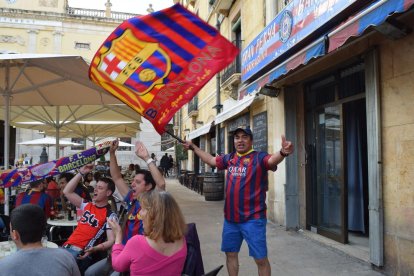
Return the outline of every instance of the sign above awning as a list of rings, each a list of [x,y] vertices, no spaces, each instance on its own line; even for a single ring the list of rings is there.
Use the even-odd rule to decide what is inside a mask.
[[[304,48],[288,59],[257,80],[252,83],[240,88],[239,97],[243,97],[252,93],[259,91],[264,85],[277,79],[286,74],[290,71],[296,68],[301,65],[306,65],[311,59],[319,57],[324,55],[326,47],[325,44],[325,37],[323,36],[308,46]]]
[[[241,75],[242,82],[246,81],[275,60],[300,43],[307,39],[318,30],[330,23],[341,14],[355,4],[363,1],[348,0],[312,1],[292,0],[263,30],[241,53],[242,62]]]
[[[361,36],[368,27],[373,26],[377,26],[383,23],[390,15],[397,13],[402,13],[406,11],[414,4],[414,0],[377,0],[369,6],[347,20],[337,28],[328,34],[329,40],[329,45],[328,52],[334,51],[345,43],[349,38]]]
[[[230,106],[229,108],[218,114],[216,116],[215,120],[214,120],[216,125],[225,121],[233,117],[241,112],[251,105],[255,98],[256,94],[256,93],[246,95],[242,100],[237,101],[234,105]]]
[[[206,124],[202,126],[201,127],[196,129],[188,134],[187,135],[187,139],[190,140],[191,140],[205,134],[209,133],[212,125],[213,125],[213,122]]]

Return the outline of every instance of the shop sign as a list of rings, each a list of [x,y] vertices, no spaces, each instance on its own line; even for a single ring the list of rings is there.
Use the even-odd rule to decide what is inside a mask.
[[[292,0],[283,11],[279,13],[276,17],[242,52],[242,68],[241,79],[244,82],[257,73],[264,67],[306,38],[340,13],[357,1],[355,0]]]

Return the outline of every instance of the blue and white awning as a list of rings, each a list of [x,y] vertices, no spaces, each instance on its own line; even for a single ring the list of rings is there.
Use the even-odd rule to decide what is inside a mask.
[[[244,98],[240,100],[235,102],[234,105],[230,106],[228,109],[224,109],[221,113],[217,114],[214,121],[215,125],[216,125],[225,121],[237,115],[243,111],[252,104],[256,96],[255,92],[245,96]]]
[[[209,133],[211,128],[213,124],[213,122],[210,122],[196,129],[189,133],[188,133],[186,138],[187,140],[191,140],[205,134]]]
[[[371,26],[380,26],[390,16],[396,13],[401,13],[405,12],[414,5],[414,0],[377,0],[364,9],[358,12],[337,27],[321,37],[308,46],[299,51],[290,58],[278,65],[268,73],[251,83],[247,84],[240,88],[239,93],[239,99],[254,92],[257,92],[266,84],[279,79],[301,65],[306,65],[313,59],[315,59],[335,50],[347,42],[348,38],[362,36],[365,30]]]
[[[269,72],[252,83],[244,86],[240,88],[239,94],[239,98],[242,98],[246,95],[248,95],[256,91],[257,92],[266,84],[275,80],[286,74],[290,71],[297,68],[301,65],[307,64],[311,59],[316,58],[325,54],[325,38],[326,37],[322,36],[310,45],[299,51],[293,56],[277,66]]]
[[[360,11],[348,19],[328,34],[329,44],[328,52],[332,52],[347,42],[348,38],[361,36],[368,27],[373,26],[379,26],[390,16],[396,13],[402,13],[408,10],[412,6],[414,5],[414,0],[377,0],[362,11]]]

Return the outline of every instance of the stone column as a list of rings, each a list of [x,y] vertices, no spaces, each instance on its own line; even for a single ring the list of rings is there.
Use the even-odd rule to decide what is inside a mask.
[[[63,31],[57,30],[53,32],[54,41],[53,42],[53,52],[56,54],[61,54],[62,50],[62,36],[64,35]]]
[[[28,45],[27,49],[29,53],[36,53],[37,51],[37,35],[39,31],[35,29],[31,29],[27,31],[29,35],[28,44]]]

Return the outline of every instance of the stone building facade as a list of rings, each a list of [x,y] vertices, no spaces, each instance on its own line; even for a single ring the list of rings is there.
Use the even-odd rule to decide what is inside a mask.
[[[211,80],[199,94],[197,100],[181,110],[176,123],[182,134],[211,153],[229,152],[232,148],[231,130],[242,124],[251,125],[256,139],[254,148],[271,152],[279,151],[282,133],[296,144],[296,152],[282,163],[277,172],[268,174],[270,182],[267,200],[269,220],[290,229],[302,229],[304,234],[373,264],[389,275],[410,275],[414,273],[414,211],[413,164],[414,118],[409,110],[414,100],[413,88],[414,60],[413,43],[414,1],[270,1],[227,0],[197,1],[180,1],[212,25],[219,26],[222,34],[241,48],[240,63],[221,72],[220,76]],[[190,153],[188,159],[183,165],[184,169],[201,173],[211,170]]]
[[[21,53],[54,54],[75,55],[82,56],[87,62],[91,60],[96,51],[109,34],[124,20],[137,15],[111,11],[112,3],[108,0],[104,6],[93,9],[85,9],[70,7],[67,0],[48,0],[24,1],[18,0],[16,1],[1,1],[0,6],[0,53]],[[19,128],[15,130],[16,136],[13,142],[16,146],[14,153],[15,160],[19,160],[23,156],[31,157],[35,165],[39,160],[42,147],[30,147],[18,145],[19,142],[35,139],[44,137],[36,131]],[[136,140],[142,140],[148,147],[150,152],[154,152],[160,158],[163,154],[159,143],[161,138],[149,122],[144,119],[140,130],[134,137],[125,137],[128,142],[132,143]],[[118,156],[120,165],[126,166],[131,163],[139,163],[134,153],[134,149],[129,147],[129,150],[121,151]],[[60,156],[69,155],[78,151],[65,146],[61,151]],[[49,147],[49,160],[54,159],[55,155],[55,147]],[[92,146],[92,142],[86,142],[86,147]],[[83,143],[82,139],[75,141]]]

